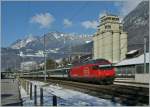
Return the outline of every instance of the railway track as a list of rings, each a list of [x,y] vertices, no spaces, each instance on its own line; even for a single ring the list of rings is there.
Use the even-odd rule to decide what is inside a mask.
[[[47,78],[47,80],[46,82],[54,84],[58,84],[65,87],[80,91],[97,96],[98,97],[106,99],[109,99],[115,102],[118,102],[124,105],[134,106],[139,105],[137,106],[144,105],[148,105],[149,103],[149,88],[142,87],[121,85],[117,84],[109,85],[100,85],[88,83],[79,82],[75,81],[69,81],[66,79],[51,78]],[[45,81],[41,78],[32,78],[33,79],[31,80],[36,80],[44,82]],[[31,79],[31,78],[25,78],[27,79]]]

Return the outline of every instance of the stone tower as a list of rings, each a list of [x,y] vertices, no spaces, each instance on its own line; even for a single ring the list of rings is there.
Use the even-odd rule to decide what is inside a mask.
[[[94,59],[103,58],[108,60],[114,63],[116,63],[125,58],[127,51],[127,33],[123,31],[123,26],[121,22],[120,24],[119,18],[118,16],[110,15],[106,15],[100,18],[100,24],[97,31],[94,35],[93,37],[94,47]]]

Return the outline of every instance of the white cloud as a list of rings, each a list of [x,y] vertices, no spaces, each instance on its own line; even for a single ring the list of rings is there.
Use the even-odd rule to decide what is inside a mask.
[[[80,24],[87,29],[93,28],[91,29],[96,29],[99,24],[97,21],[93,20],[94,21],[85,21]]]
[[[66,19],[65,20],[64,18],[63,23],[65,27],[69,27],[72,26],[72,22],[70,20]]]
[[[49,27],[52,23],[52,21],[53,23],[55,19],[54,18],[50,13],[39,13],[41,14],[37,14],[31,18],[30,23],[36,23],[40,24],[40,28],[45,28]]]

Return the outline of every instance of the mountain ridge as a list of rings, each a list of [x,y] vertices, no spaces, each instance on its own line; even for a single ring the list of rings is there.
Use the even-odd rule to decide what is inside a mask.
[[[37,37],[33,36],[35,37],[28,37],[21,40],[17,40],[17,42],[12,43],[10,46],[10,48],[15,49],[31,49],[36,51],[39,50],[43,50],[44,44],[44,37],[45,37],[46,50],[47,49],[54,49],[60,47],[58,48],[63,48],[69,46],[69,45],[73,46],[86,43],[87,41],[91,41],[92,37],[91,35],[83,35],[69,34],[60,32],[56,31],[58,32],[50,32],[46,34],[45,35],[45,36]]]

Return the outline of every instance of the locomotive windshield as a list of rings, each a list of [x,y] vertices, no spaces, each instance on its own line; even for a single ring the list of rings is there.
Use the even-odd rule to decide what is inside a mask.
[[[112,64],[107,64],[105,65],[100,65],[98,66],[100,70],[101,69],[105,70],[108,69],[112,69],[112,67],[113,69]]]
[[[88,64],[99,64],[102,65],[109,64],[111,63],[107,60],[103,59],[98,59],[94,60],[90,59],[90,60],[78,63],[77,63],[72,66],[80,66]]]
[[[107,60],[103,59],[97,59],[96,58],[95,63],[104,64],[109,64],[111,63]]]

